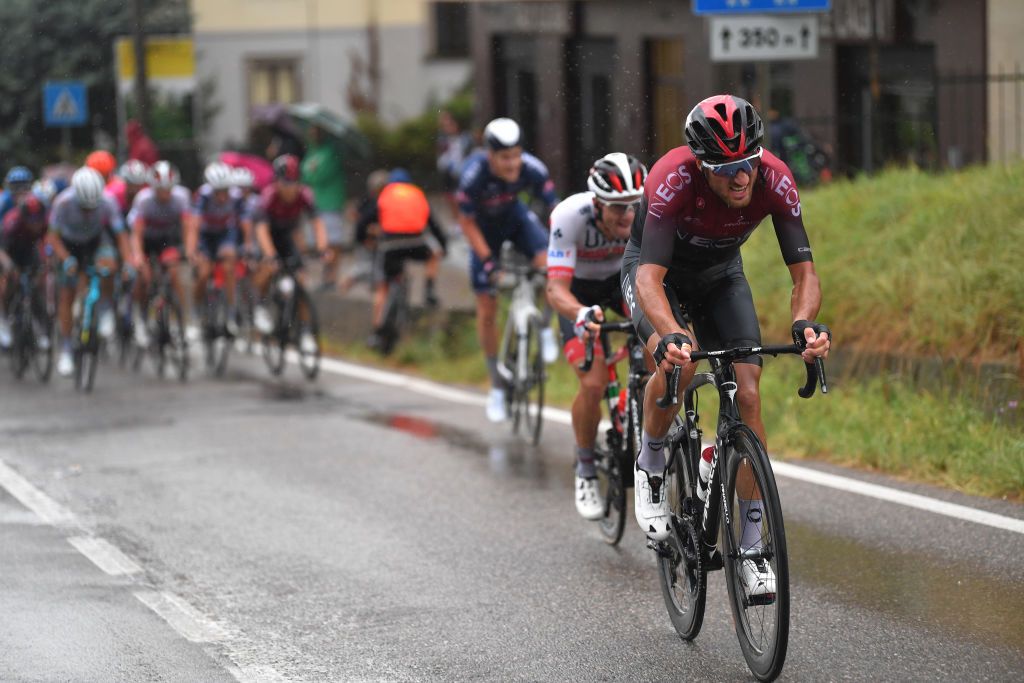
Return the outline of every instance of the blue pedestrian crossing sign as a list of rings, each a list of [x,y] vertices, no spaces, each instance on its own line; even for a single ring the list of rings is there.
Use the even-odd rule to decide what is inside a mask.
[[[69,127],[86,125],[88,118],[88,109],[87,92],[85,84],[80,81],[46,82],[43,87],[44,125],[48,127]]]

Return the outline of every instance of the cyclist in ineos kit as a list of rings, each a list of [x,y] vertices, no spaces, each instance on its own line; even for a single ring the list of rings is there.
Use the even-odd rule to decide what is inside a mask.
[[[604,516],[605,504],[597,483],[594,450],[601,413],[601,404],[609,380],[601,343],[594,344],[594,363],[587,373],[578,369],[585,357],[585,343],[590,335],[599,332],[598,323],[605,319],[605,308],[622,313],[623,303],[619,276],[622,257],[641,196],[647,169],[636,159],[623,153],[611,153],[596,161],[590,169],[587,183],[589,190],[567,197],[551,212],[548,257],[547,299],[558,314],[565,356],[577,375],[580,385],[572,406],[572,424],[575,435],[576,472],[574,494],[577,512],[587,520],[596,520]]]
[[[759,115],[747,101],[731,95],[717,95],[699,102],[688,115],[685,126],[687,145],[669,151],[652,167],[622,266],[622,287],[635,327],[662,371],[653,374],[644,396],[642,445],[635,469],[635,515],[643,531],[655,541],[669,536],[670,514],[664,494],[664,438],[680,405],[659,409],[655,400],[664,394],[667,374],[675,366],[681,366],[680,392],[688,385],[696,372],[689,355],[699,345],[705,349],[761,345],[760,331],[749,285],[744,274],[740,248],[764,217],[771,215],[783,258],[794,282],[791,305],[794,333],[806,342],[804,361],[827,356],[831,337],[827,327],[813,321],[821,304],[821,291],[803,221],[799,195],[788,166],[762,147],[764,126]],[[736,398],[742,418],[765,443],[759,392],[761,357],[752,356],[735,363],[738,386]],[[775,578],[767,561],[747,559],[740,568],[748,596],[775,592]],[[760,548],[761,500],[739,500],[743,526],[741,548]],[[737,490],[753,490],[750,469],[739,470]],[[681,314],[686,311],[693,326],[687,326]]]

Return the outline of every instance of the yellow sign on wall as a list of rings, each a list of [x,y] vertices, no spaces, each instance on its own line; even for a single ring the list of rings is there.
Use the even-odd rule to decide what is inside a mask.
[[[146,37],[146,72],[149,79],[188,79],[195,77],[195,61],[192,37]],[[117,39],[115,47],[117,58],[119,79],[123,81],[132,80],[135,76],[135,58],[132,39],[127,37]]]

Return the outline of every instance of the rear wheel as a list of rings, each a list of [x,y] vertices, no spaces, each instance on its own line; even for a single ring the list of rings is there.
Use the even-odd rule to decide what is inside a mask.
[[[741,425],[732,431],[726,464],[726,501],[729,511],[730,527],[723,528],[726,577],[736,632],[748,667],[759,680],[770,681],[780,674],[787,654],[790,610],[787,549],[783,521],[777,488],[767,454],[759,439],[748,427]],[[774,586],[770,581],[745,587],[743,577],[744,563],[766,564],[774,576]],[[755,508],[748,509],[746,517],[741,514],[740,501],[752,501],[761,500],[760,511]],[[746,524],[754,525],[754,532],[749,532],[748,543],[756,536],[756,542],[746,549],[741,545]]]
[[[706,580],[707,570],[703,563],[699,533],[699,501],[690,494],[694,490],[689,479],[689,471],[682,460],[685,456],[686,442],[676,446],[673,456],[673,466],[666,475],[666,495],[672,515],[672,528],[669,538],[658,545],[659,577],[665,604],[674,628],[683,640],[692,640],[699,634],[703,621],[706,603]],[[677,416],[673,429],[683,424]]]
[[[617,446],[609,444],[608,452],[595,452],[595,462],[597,471],[598,485],[605,502],[605,514],[598,522],[599,529],[605,542],[611,545],[617,545],[621,539],[624,532],[626,516],[626,492],[620,457]]]

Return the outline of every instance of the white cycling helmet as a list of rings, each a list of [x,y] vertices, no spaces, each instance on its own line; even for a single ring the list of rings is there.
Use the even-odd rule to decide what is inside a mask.
[[[137,159],[130,159],[121,166],[119,173],[120,177],[128,184],[133,185],[144,185],[148,183],[149,179],[149,168],[145,163]]]
[[[509,118],[497,118],[488,123],[484,130],[484,140],[487,147],[494,151],[512,148],[521,145],[521,133],[519,125],[513,120]]]
[[[640,199],[643,192],[643,184],[647,176],[647,168],[634,157],[619,152],[608,154],[594,162],[589,172],[587,183],[588,188],[601,201],[607,203],[628,204]]]
[[[221,162],[212,162],[205,168],[204,175],[205,180],[213,190],[223,190],[230,189],[235,183],[235,175],[232,168]]]
[[[241,188],[252,188],[256,182],[252,171],[246,168],[238,167],[232,169],[234,185]]]
[[[180,180],[180,176],[178,171],[169,161],[161,160],[155,163],[150,170],[149,177],[149,185],[155,189],[171,189],[179,184]]]
[[[86,209],[94,209],[98,206],[104,192],[105,182],[102,175],[94,169],[89,167],[82,167],[72,175],[71,185],[74,189],[77,200],[80,206]]]

